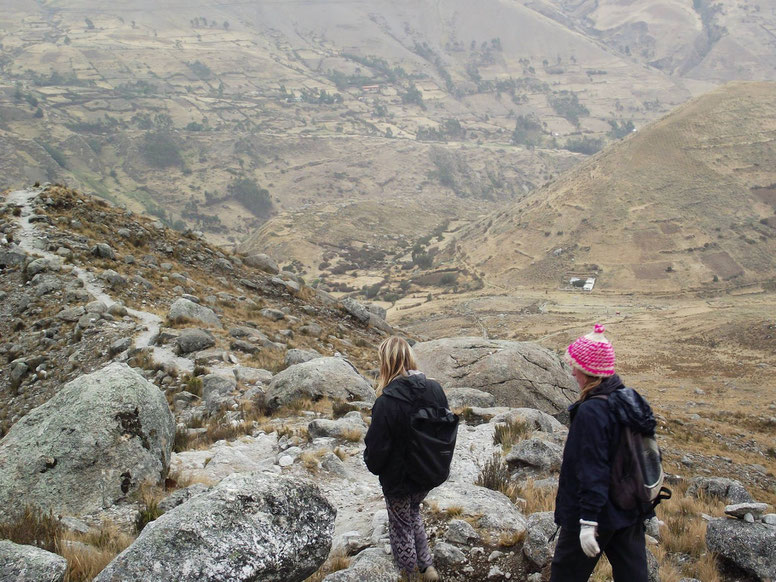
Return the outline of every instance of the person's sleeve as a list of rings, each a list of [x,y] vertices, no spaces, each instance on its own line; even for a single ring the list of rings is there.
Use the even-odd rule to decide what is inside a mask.
[[[597,404],[589,403],[579,407],[574,423],[578,423],[580,429],[579,434],[581,445],[578,450],[580,457],[576,463],[579,488],[578,492],[579,496],[580,518],[587,521],[597,522],[599,513],[608,501],[610,474],[610,440],[608,415],[603,406]]]
[[[384,468],[388,460],[392,446],[384,397],[379,397],[373,406],[371,423],[365,437],[364,461],[369,471],[378,476]]]

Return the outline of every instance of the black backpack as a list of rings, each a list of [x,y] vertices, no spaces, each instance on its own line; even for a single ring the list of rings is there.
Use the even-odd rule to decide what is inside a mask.
[[[406,451],[406,479],[413,489],[420,491],[427,491],[440,485],[448,478],[456,442],[459,417],[448,409],[440,406],[433,396],[432,389],[427,383],[425,391],[413,401],[409,419],[408,441]]]
[[[628,423],[626,417],[606,395],[597,395],[592,397],[609,401],[611,414],[620,426],[620,439],[616,444],[611,458],[610,487],[610,497],[615,506],[624,510],[638,509],[643,514],[649,514],[663,500],[672,498],[671,490],[663,486],[664,476],[662,465],[662,455],[656,440],[654,430],[641,432],[632,424]]]

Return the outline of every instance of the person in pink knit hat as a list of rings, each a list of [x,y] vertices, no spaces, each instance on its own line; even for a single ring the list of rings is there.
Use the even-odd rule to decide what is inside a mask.
[[[611,563],[615,582],[647,582],[648,577],[643,520],[647,515],[642,508],[622,508],[613,500],[610,476],[614,452],[620,439],[622,427],[617,410],[624,411],[640,425],[639,431],[654,433],[655,421],[649,405],[634,390],[625,387],[615,371],[615,350],[604,334],[605,326],[596,324],[593,332],[577,339],[567,348],[566,359],[580,388],[579,399],[569,407],[570,419],[569,432],[563,455],[554,516],[560,532],[551,567],[551,582],[586,582],[603,552]]]

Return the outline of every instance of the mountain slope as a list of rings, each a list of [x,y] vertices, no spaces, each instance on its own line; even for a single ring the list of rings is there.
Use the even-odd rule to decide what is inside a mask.
[[[772,280],[776,256],[776,85],[768,83],[735,83],[700,97],[620,143],[615,144],[522,201],[470,227],[459,239],[460,258],[494,283],[510,287],[533,284],[564,285],[570,274],[598,276],[597,287],[616,290],[674,291],[705,286],[725,286]]]

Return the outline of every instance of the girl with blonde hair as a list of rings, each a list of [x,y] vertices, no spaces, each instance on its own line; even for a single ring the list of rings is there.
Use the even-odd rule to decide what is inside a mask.
[[[410,578],[417,567],[423,580],[432,581],[440,579],[434,567],[420,511],[420,504],[428,493],[428,486],[417,481],[417,476],[408,470],[408,444],[410,440],[410,417],[420,401],[427,405],[448,409],[447,399],[439,383],[426,377],[418,371],[415,355],[406,340],[393,336],[383,341],[378,348],[379,376],[376,391],[377,397],[372,410],[372,420],[365,439],[364,460],[369,470],[378,476],[384,494],[389,520],[389,535],[394,559],[401,570]]]

